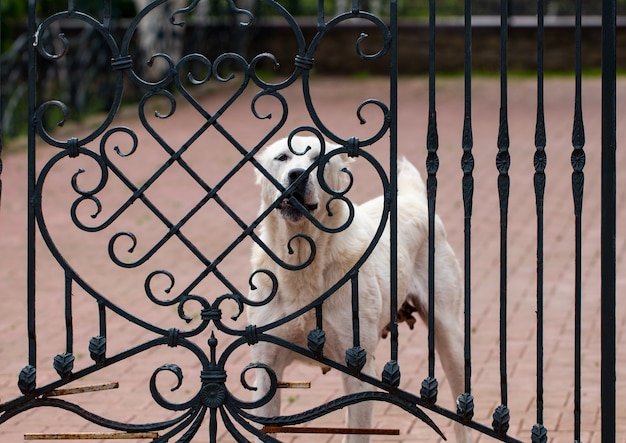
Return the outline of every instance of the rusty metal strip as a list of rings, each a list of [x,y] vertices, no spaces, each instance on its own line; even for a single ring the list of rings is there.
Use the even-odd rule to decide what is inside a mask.
[[[302,381],[300,382],[279,382],[277,385],[278,388],[289,389],[310,389],[311,387],[311,382],[306,382]]]
[[[119,382],[113,382],[109,383],[79,387],[60,389],[56,389],[44,394],[44,397],[48,397],[59,396],[99,391],[115,389],[119,388]]]
[[[79,432],[77,433],[40,433],[24,434],[24,440],[101,440],[112,440],[135,439],[155,439],[159,437],[158,432],[139,432],[135,433],[117,432],[110,433],[96,432]]]

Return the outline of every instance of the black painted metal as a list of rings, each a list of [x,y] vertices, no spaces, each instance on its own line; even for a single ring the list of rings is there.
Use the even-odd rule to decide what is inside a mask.
[[[546,177],[545,170],[547,165],[544,105],[544,81],[543,72],[544,54],[543,50],[544,36],[544,0],[538,0],[537,65],[537,114],[536,118],[534,168],[535,166],[534,185],[536,201],[537,225],[537,309],[536,376],[536,400],[537,420],[531,432],[531,442],[536,443],[547,443],[547,430],[544,425],[543,418],[544,399],[543,395],[544,383],[543,338],[544,316],[544,199],[546,183]]]
[[[572,175],[572,186],[574,199],[576,256],[575,261],[575,298],[574,302],[575,312],[575,320],[574,391],[574,441],[581,441],[581,396],[582,392],[581,377],[582,301],[582,212],[583,201],[585,153],[583,148],[585,143],[585,137],[582,110],[582,65],[581,61],[582,5],[581,0],[576,0],[576,6],[575,47],[576,51],[575,74],[576,79],[575,96],[574,124],[572,142],[574,148],[571,159],[574,171]]]
[[[473,420],[474,402],[471,386],[471,226],[474,195],[471,66],[471,0],[465,0],[465,106],[461,159],[465,238],[465,393],[459,397],[456,412],[437,405],[438,384],[435,371],[434,298],[434,228],[439,160],[436,111],[435,0],[430,0],[429,110],[426,158],[429,223],[429,372],[418,395],[399,388],[397,297],[392,297],[390,316],[390,355],[379,380],[360,373],[365,357],[359,338],[358,269],[376,245],[388,218],[391,228],[391,256],[395,258],[397,209],[395,172],[389,174],[365,147],[388,136],[390,172],[397,169],[398,24],[396,0],[389,3],[389,24],[360,8],[359,0],[353,0],[350,11],[326,21],[323,0],[319,0],[318,34],[307,44],[295,18],[275,0],[260,0],[291,26],[298,46],[291,75],[277,84],[261,80],[255,68],[262,61],[277,62],[272,54],[258,54],[250,60],[239,54],[225,53],[212,62],[201,54],[188,54],[176,62],[166,54],[154,54],[170,67],[160,80],[148,82],[136,71],[129,47],[134,33],[147,14],[169,0],[156,0],[138,13],[119,43],[110,31],[112,0],[104,1],[101,20],[79,11],[73,0],[68,1],[67,10],[38,21],[35,0],[29,0],[29,32],[34,41],[29,47],[29,130],[27,303],[28,363],[17,377],[22,396],[0,404],[0,425],[23,412],[38,407],[59,407],[111,430],[161,432],[157,441],[190,441],[206,425],[209,441],[216,441],[219,426],[224,426],[238,442],[256,436],[268,442],[276,439],[262,435],[255,425],[291,425],[307,422],[357,402],[376,401],[392,403],[440,431],[422,409],[426,409],[502,441],[519,441],[507,434],[510,422],[507,376],[507,240],[510,167],[507,84],[508,0],[501,0],[501,105],[496,160],[500,209],[500,370],[501,404],[494,412],[491,427]],[[221,303],[234,302],[241,314],[245,305],[255,305],[219,271],[219,266],[233,249],[247,239],[256,243],[286,269],[305,269],[316,254],[316,246],[310,238],[301,236],[310,246],[310,256],[297,266],[284,263],[255,235],[255,229],[278,202],[248,224],[219,197],[218,192],[244,166],[251,163],[289,199],[290,189],[283,188],[255,159],[257,152],[285,125],[288,107],[281,90],[300,82],[305,103],[315,127],[297,127],[290,134],[307,133],[341,144],[340,152],[363,158],[379,173],[386,206],[375,238],[353,269],[317,300],[277,322],[266,326],[238,325],[238,330],[222,321]],[[68,157],[90,157],[101,174],[97,185],[87,190],[77,184],[81,169],[72,176],[70,193],[77,195],[69,213],[74,226],[86,232],[101,232],[135,203],[141,202],[167,229],[167,233],[143,257],[129,263],[118,256],[116,245],[125,240],[136,246],[137,240],[132,232],[117,232],[109,240],[109,259],[121,268],[138,268],[171,239],[178,239],[205,268],[183,291],[167,301],[154,296],[152,280],[163,277],[174,286],[174,275],[163,269],[145,275],[145,295],[156,305],[177,307],[179,317],[186,320],[184,305],[193,301],[202,307],[200,324],[191,330],[165,329],[123,310],[81,278],[58,249],[48,231],[42,205],[42,191],[52,167]],[[372,139],[340,138],[325,126],[312,102],[309,84],[316,49],[330,31],[341,23],[356,19],[374,23],[383,37],[383,46],[375,54],[365,54],[360,47],[364,34],[355,43],[361,59],[389,58],[389,105],[377,100],[366,100],[356,111],[373,104],[384,115],[383,123]],[[59,100],[38,101],[36,92],[38,63],[53,63],[62,58],[70,42],[60,35],[61,53],[48,52],[40,40],[55,22],[69,18],[80,21],[99,34],[110,52],[116,87],[111,92],[111,108],[103,123],[85,137],[56,140],[43,124],[45,112],[57,108],[66,118],[69,108]],[[45,397],[50,391],[156,347],[184,347],[196,357],[201,367],[199,391],[185,404],[170,403],[159,390],[157,379],[162,372],[173,374],[180,384],[184,375],[175,363],[156,368],[148,384],[155,403],[179,415],[164,422],[139,424],[122,423],[91,413],[73,402]],[[252,363],[238,375],[247,390],[246,373],[256,368],[264,369],[272,380],[269,394],[257,403],[235,398],[226,387],[226,362],[240,348],[261,341],[271,342],[369,383],[377,391],[343,396],[301,414],[266,418],[254,416],[251,409],[276,394],[278,380],[271,368]],[[602,442],[615,442],[615,233],[616,229],[615,0],[603,0],[602,360]],[[198,63],[208,72],[203,79],[188,75],[191,84],[226,84],[230,79],[219,76],[219,66],[229,61],[242,68],[244,78],[237,94],[253,83],[262,90],[252,99],[251,110],[258,119],[269,118],[258,113],[255,102],[263,97],[273,97],[284,110],[273,129],[248,150],[220,124],[220,115],[234,99],[213,115],[192,99],[181,80],[189,63]],[[36,276],[35,249],[38,234],[63,270],[65,350],[50,361],[59,378],[42,386],[37,384]],[[531,429],[532,442],[547,442],[543,410],[543,211],[547,161],[543,95],[543,0],[538,0],[538,97],[534,155],[537,226],[537,422]],[[581,439],[581,357],[580,352],[582,313],[582,245],[581,236],[585,154],[582,111],[581,0],[576,1],[576,82],[572,158],[572,185],[576,224],[575,357],[575,441]],[[134,129],[111,125],[121,103],[126,80],[145,92],[138,105],[140,119],[169,157],[141,186],[125,176],[108,153],[109,139],[118,134],[129,138],[132,147],[126,151],[114,148],[119,157],[133,156],[140,141]],[[209,201],[218,204],[241,229],[241,234],[218,256],[210,260],[181,230]],[[345,362],[324,357],[323,304],[344,283],[352,288],[353,348],[347,350]],[[169,219],[149,196],[148,189],[174,164],[182,168],[206,193],[196,206],[177,222]],[[182,156],[209,128],[221,133],[242,155],[232,170],[212,187]],[[145,112],[146,101],[161,96],[171,105],[168,112],[156,116],[165,119],[173,114],[180,97],[189,100],[207,122],[176,150],[149,125]],[[97,307],[98,335],[91,338],[87,350],[94,363],[74,371],[75,353],[72,292],[79,287],[92,297]],[[113,355],[107,350],[107,325],[111,313],[155,334],[155,338]],[[271,335],[272,329],[310,311],[316,316],[317,328],[309,333],[306,348]],[[107,220],[98,219],[102,207],[98,194],[113,176],[120,180],[131,195]],[[193,291],[208,275],[213,275],[231,292],[210,301]],[[213,333],[207,338],[208,349],[202,348],[190,339],[205,333],[210,325],[234,339],[223,349]],[[38,170],[35,155],[38,142],[60,149],[57,154]],[[85,202],[95,205],[97,226],[83,223],[76,209]],[[171,12],[171,26],[183,26],[181,16],[194,10],[200,0],[191,0],[187,6]],[[233,14],[243,18],[242,27],[251,25],[255,13],[238,7],[232,0],[226,0]],[[276,276],[265,270],[253,271],[249,284],[261,273],[272,281],[273,291],[262,303],[269,303],[277,286]],[[391,259],[391,293],[395,295],[396,260]],[[352,207],[344,191],[334,191],[333,196]],[[321,166],[334,154],[323,154],[318,161]],[[99,150],[86,147],[99,139]],[[318,229],[334,232],[317,222]]]
[[[426,163],[427,177],[426,182],[428,206],[429,228],[429,236],[428,273],[429,277],[428,292],[428,302],[429,306],[428,319],[428,361],[429,373],[427,378],[422,383],[420,394],[423,399],[432,404],[436,403],[438,394],[438,381],[435,374],[435,281],[435,215],[437,184],[437,178],[436,174],[439,166],[439,159],[437,154],[438,146],[437,120],[436,113],[436,81],[435,48],[436,25],[435,0],[430,0],[429,5],[429,101],[427,139],[427,156]]]
[[[457,404],[457,413],[466,420],[471,420],[474,414],[474,398],[471,392],[471,271],[471,227],[474,187],[473,171],[474,167],[472,121],[472,97],[471,78],[472,74],[471,31],[471,19],[472,15],[471,0],[466,0],[464,6],[465,10],[464,23],[465,30],[464,43],[464,120],[462,136],[462,145],[463,153],[461,161],[461,168],[463,173],[462,184],[462,191],[464,206],[464,328],[465,392],[458,397]]]
[[[500,116],[497,142],[498,152],[496,156],[496,166],[499,172],[497,184],[500,208],[500,375],[501,405],[497,407],[493,414],[493,426],[498,434],[505,435],[509,428],[510,416],[508,405],[507,346],[507,323],[508,287],[507,283],[508,269],[508,210],[510,185],[509,170],[510,165],[508,119],[508,68],[507,64],[508,42],[508,0],[501,0],[501,23],[500,102]]]
[[[616,319],[615,315],[616,301],[616,152],[617,145],[616,138],[617,119],[616,110],[616,0],[603,0],[602,5],[602,155],[602,188],[601,251],[601,304],[602,318],[601,349],[602,353],[601,374],[602,420],[602,442],[612,443],[616,441]]]
[[[27,249],[32,252],[28,253],[27,272],[28,276],[27,289],[27,298],[29,367],[34,368],[36,364],[36,349],[37,343],[35,329],[35,253],[35,212],[34,205],[28,204],[28,220]],[[35,45],[28,45],[29,59],[29,82],[28,103],[30,123],[28,138],[29,171],[28,176],[28,193],[29,199],[34,195],[36,177],[34,168],[36,140],[35,123],[34,117],[36,108],[36,90],[35,86],[37,78],[37,59],[35,51]],[[29,0],[29,35],[35,35],[36,23],[36,0]],[[31,375],[25,379],[29,387],[34,385],[34,371],[30,371]],[[24,384],[24,380],[20,375],[20,381]]]
[[[398,325],[395,317],[398,310],[397,297],[392,297],[390,305],[390,336],[391,340],[390,359],[383,371],[383,380],[387,380],[388,384],[394,388],[398,387],[400,379],[400,373],[397,365],[398,357]],[[391,243],[390,252],[391,256],[397,255],[397,200],[392,198],[390,210],[390,235]],[[398,45],[397,38],[392,38],[390,46],[390,58],[392,62],[390,68],[390,77],[397,79],[398,73],[397,61],[398,57]],[[398,113],[398,88],[397,81],[392,81],[390,88],[390,110],[393,115]],[[390,284],[391,294],[397,294],[397,262],[392,261],[390,270],[391,280]],[[392,118],[390,122],[390,140],[391,146],[397,146],[398,140],[398,132],[397,119]],[[398,29],[398,20],[397,2],[391,2],[390,15],[390,23],[391,29]],[[397,178],[396,174],[391,174],[389,183],[391,195],[395,195],[397,191]],[[390,170],[397,170],[397,156],[392,154],[390,158]]]

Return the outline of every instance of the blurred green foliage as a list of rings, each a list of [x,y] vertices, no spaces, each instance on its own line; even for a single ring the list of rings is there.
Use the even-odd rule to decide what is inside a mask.
[[[0,0],[0,49],[3,53],[10,48],[14,39],[18,36],[20,32],[26,29],[26,22],[28,15],[29,0]],[[36,3],[38,17],[46,17],[60,11],[66,10],[68,6],[68,0],[37,0]],[[132,17],[135,13],[135,8],[133,0],[114,0],[112,12],[113,17]],[[102,2],[90,0],[76,0],[74,2],[76,9],[96,17],[101,14]]]

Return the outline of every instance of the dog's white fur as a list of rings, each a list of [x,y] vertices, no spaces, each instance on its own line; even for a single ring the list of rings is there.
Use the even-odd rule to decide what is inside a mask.
[[[298,233],[309,237],[315,242],[316,254],[310,265],[301,270],[285,270],[255,244],[252,254],[253,270],[270,270],[278,279],[278,292],[267,305],[247,308],[248,323],[260,326],[276,321],[315,300],[348,272],[370,244],[381,218],[383,198],[379,197],[360,205],[354,205],[354,218],[345,229],[335,233],[323,232],[299,211],[304,208],[326,227],[344,226],[349,209],[346,203],[336,199],[327,204],[330,196],[319,186],[316,167],[297,188],[300,209],[287,198],[279,202],[281,191],[262,174],[257,174],[257,182],[261,187],[261,212],[277,201],[277,208],[267,215],[260,226],[260,239],[284,262],[295,265],[305,262],[310,256],[310,246]],[[427,321],[428,291],[427,259],[428,249],[428,219],[425,186],[417,169],[404,159],[398,167],[398,272],[397,291],[401,305],[402,297]],[[436,278],[435,329],[436,347],[455,399],[464,390],[463,351],[463,337],[460,321],[462,290],[460,267],[452,249],[448,243],[442,222],[436,217]],[[367,351],[367,360],[362,372],[376,377],[374,353],[382,332],[389,323],[390,300],[389,285],[389,234],[387,226],[377,246],[358,273],[360,337],[360,346]],[[296,136],[292,140],[290,150],[286,138],[267,147],[258,157],[260,163],[286,189],[301,172],[311,166],[320,153],[320,142],[317,138]],[[347,283],[323,303],[323,328],[326,334],[324,355],[336,361],[344,361],[346,350],[353,346],[351,289]],[[286,366],[296,358],[297,354],[266,342],[261,342],[251,347],[254,361],[270,365],[280,381]],[[315,312],[310,312],[267,332],[306,347],[307,334],[316,327]],[[331,157],[327,164],[321,165],[326,183],[336,191],[344,190],[350,178],[344,170],[349,160],[345,154],[338,154]],[[369,401],[348,407],[346,421],[349,428],[371,428],[372,405]],[[270,279],[257,273],[249,298],[257,303],[270,295],[272,287]],[[276,395],[269,403],[255,410],[261,416],[280,416],[280,395]],[[344,391],[352,393],[368,390],[368,386],[356,378],[343,374]],[[255,399],[261,398],[268,390],[270,382],[265,371],[257,370]],[[469,430],[457,424],[455,430],[458,443],[471,442]],[[343,441],[353,443],[370,441],[368,436],[346,436]],[[326,154],[337,147],[325,142]]]

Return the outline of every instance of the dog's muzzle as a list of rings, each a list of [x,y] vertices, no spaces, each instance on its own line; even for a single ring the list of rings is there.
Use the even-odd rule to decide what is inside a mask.
[[[287,176],[287,187],[292,186],[299,178],[300,181],[290,194],[291,198],[296,200],[310,213],[318,209],[318,203],[309,201],[311,192],[310,189],[309,177],[300,178],[306,173],[306,170],[298,168],[290,170]],[[284,198],[277,208],[285,218],[294,221],[299,221],[303,216],[301,209],[292,203],[289,198]]]

